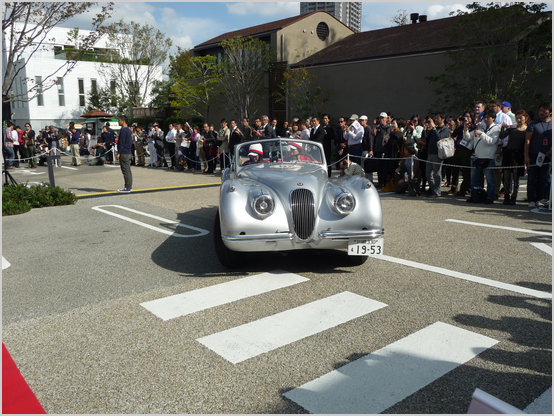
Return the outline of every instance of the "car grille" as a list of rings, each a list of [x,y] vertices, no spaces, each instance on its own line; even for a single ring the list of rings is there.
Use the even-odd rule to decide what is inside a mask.
[[[292,217],[294,225],[295,234],[302,240],[308,240],[312,234],[315,224],[315,210],[314,197],[311,191],[304,189],[296,189],[291,192],[291,198],[290,196]]]

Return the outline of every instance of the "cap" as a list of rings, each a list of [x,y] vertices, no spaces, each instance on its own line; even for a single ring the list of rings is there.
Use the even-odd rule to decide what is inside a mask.
[[[250,145],[249,150],[248,156],[262,156],[263,154],[262,144],[257,143],[255,144]]]
[[[512,108],[511,104],[509,102],[505,101],[503,102],[502,102],[501,106],[504,107]]]
[[[363,115],[359,117],[359,120],[368,120],[368,117],[364,115]]]
[[[302,149],[302,145],[298,143],[292,142],[288,142],[289,146],[293,146],[300,150]]]
[[[358,119],[358,115],[356,114],[352,114],[350,118],[350,120],[353,120]]]
[[[379,117],[382,117],[387,118],[388,116],[388,114],[384,112],[380,113]]]

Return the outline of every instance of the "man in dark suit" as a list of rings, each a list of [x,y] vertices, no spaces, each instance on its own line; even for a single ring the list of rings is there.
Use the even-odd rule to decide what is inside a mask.
[[[264,115],[263,117],[262,115],[262,139],[266,139],[275,138],[276,134],[273,129],[269,122],[269,120],[268,116]]]
[[[325,113],[322,118],[323,122],[323,128],[325,132],[325,135],[323,140],[323,144],[326,161],[328,165],[328,177],[331,177],[332,172],[331,159],[331,153],[332,145],[335,141],[336,136],[336,132],[334,127],[330,125],[330,114]]]
[[[239,129],[235,120],[231,120],[230,123],[230,130],[231,130],[229,142],[229,153],[231,157],[234,157],[235,151],[235,145],[239,144],[244,140],[244,136],[241,130]]]
[[[325,136],[325,132],[324,128],[320,125],[318,117],[313,117],[311,121],[312,126],[312,130],[310,136],[310,140],[322,143]]]

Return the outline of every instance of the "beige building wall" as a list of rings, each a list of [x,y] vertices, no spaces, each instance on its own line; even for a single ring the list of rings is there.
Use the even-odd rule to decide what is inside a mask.
[[[272,34],[272,44],[276,48],[277,54],[277,61],[286,61],[289,65],[294,64],[306,58],[340,40],[354,33],[354,31],[343,24],[327,13],[322,12],[311,15]],[[321,40],[317,34],[317,27],[320,22],[326,23],[329,28],[329,35],[325,40]]]
[[[335,120],[340,116],[348,117],[352,114],[367,115],[370,121],[378,116],[380,112],[392,112],[395,117],[407,119],[417,112],[423,118],[437,98],[433,92],[434,86],[429,84],[423,77],[441,74],[448,60],[444,53],[431,53],[419,55],[378,59],[362,62],[351,62],[343,64],[333,64],[308,68],[311,73],[317,76],[323,89],[332,93],[325,106],[325,111]],[[289,114],[289,118],[293,118],[295,114]]]

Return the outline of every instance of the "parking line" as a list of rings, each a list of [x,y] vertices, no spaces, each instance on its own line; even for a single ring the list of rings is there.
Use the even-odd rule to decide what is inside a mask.
[[[425,328],[303,385],[282,395],[298,404],[311,413],[370,414],[380,413],[424,387],[498,343],[497,340],[441,322],[437,322]]]
[[[548,246],[547,244],[541,243],[530,243],[531,245],[548,254],[551,256],[552,256],[552,247]]]
[[[533,234],[552,236],[552,233],[523,229],[508,227],[493,225],[479,223],[457,220],[451,219],[447,219],[444,221],[458,223],[477,226],[492,228],[501,229],[505,230],[521,232]]]
[[[2,255],[2,270],[4,270],[10,267],[11,265]]]
[[[188,292],[146,302],[140,304],[146,309],[165,321],[171,319],[175,318],[236,301],[282,288],[309,281],[307,278],[297,275],[278,270],[269,273],[265,273],[251,276],[216,285],[206,287]]]
[[[386,304],[348,292],[344,292],[249,323],[196,340],[235,365],[238,363],[334,327],[387,306]]]
[[[119,205],[106,205],[93,207],[92,209],[127,221],[158,232],[174,237],[186,238],[199,237],[209,234],[209,231],[192,226],[180,223],[176,221],[166,219],[150,214],[145,213]],[[113,207],[125,210],[144,216],[158,220],[164,223],[174,224],[179,227],[187,228],[197,232],[200,234],[189,235],[179,234],[174,231],[167,230],[144,223],[119,214],[102,209],[105,207]]]
[[[552,294],[550,293],[531,289],[524,287],[501,282],[493,280],[475,276],[442,268],[384,255],[379,255],[377,256],[369,256],[372,258],[383,260],[411,267],[429,271],[440,274],[485,285],[502,289],[538,298],[552,301]]]

